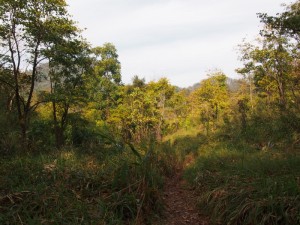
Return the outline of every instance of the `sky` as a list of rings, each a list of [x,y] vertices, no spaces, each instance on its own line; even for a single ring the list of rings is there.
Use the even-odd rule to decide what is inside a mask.
[[[80,28],[84,28],[83,36],[94,46],[100,46],[107,42],[113,43],[117,49],[122,69],[122,81],[126,84],[131,82],[134,75],[145,78],[147,82],[165,77],[174,85],[181,87],[188,87],[206,78],[208,73],[217,69],[223,71],[228,77],[240,78],[234,71],[242,65],[238,58],[238,46],[244,39],[251,41],[255,39],[262,27],[256,14],[260,12],[274,15],[284,9],[280,4],[284,3],[288,4],[292,1],[282,0],[67,0],[69,11]]]

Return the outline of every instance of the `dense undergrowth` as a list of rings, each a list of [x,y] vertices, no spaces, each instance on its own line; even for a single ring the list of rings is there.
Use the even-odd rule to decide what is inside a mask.
[[[163,207],[161,195],[161,189],[163,185],[163,174],[172,173],[171,164],[175,165],[172,157],[172,149],[166,145],[159,155],[153,145],[144,145],[137,149],[131,149],[127,146],[122,148],[117,146],[108,145],[100,148],[86,150],[72,147],[46,153],[11,156],[0,161],[0,224],[148,224],[161,213]]]
[[[248,225],[257,224],[261,225],[280,224],[300,224],[300,155],[296,153],[286,153],[282,149],[266,148],[260,149],[254,148],[244,142],[238,142],[218,140],[215,136],[213,140],[203,145],[197,150],[198,157],[194,165],[190,167],[186,170],[185,176],[189,182],[193,185],[199,194],[199,209],[203,210],[210,216],[213,224]]]
[[[272,142],[265,138],[253,137],[247,133],[240,135],[220,130],[207,136],[197,128],[185,130],[181,130],[175,134],[166,136],[162,143],[150,141],[135,146],[107,140],[105,144],[92,147],[65,147],[59,150],[8,155],[0,160],[0,224],[151,224],[159,218],[164,209],[162,197],[162,190],[165,176],[171,176],[185,166],[185,177],[198,193],[199,211],[208,213],[212,224],[249,225],[256,224],[267,225],[300,224],[300,156],[297,149],[287,148],[283,150],[282,146],[287,146],[283,139],[270,134]],[[275,129],[270,125],[264,132],[270,132]]]

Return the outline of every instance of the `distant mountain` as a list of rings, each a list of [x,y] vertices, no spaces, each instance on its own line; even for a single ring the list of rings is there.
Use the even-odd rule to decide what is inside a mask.
[[[237,92],[239,89],[241,85],[241,80],[239,79],[229,78],[228,77],[226,81],[227,85],[227,86],[230,92]]]
[[[236,79],[227,77],[226,83],[228,88],[230,92],[237,92],[240,87],[241,83],[241,81],[240,79]],[[185,90],[190,93],[194,91],[200,87],[201,86],[201,82],[198,82],[194,84],[193,85],[186,88],[175,87],[177,88],[175,89],[179,91],[181,90]]]
[[[36,86],[36,90],[39,91],[45,91],[50,89],[50,85],[49,78],[48,73],[49,75],[49,67],[48,63],[43,63],[45,64],[40,64],[37,69],[39,76],[35,84]]]

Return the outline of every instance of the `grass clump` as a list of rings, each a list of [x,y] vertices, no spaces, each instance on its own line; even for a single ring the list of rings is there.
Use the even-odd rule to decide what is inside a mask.
[[[191,184],[195,187],[199,194],[199,207],[204,210],[210,215],[214,224],[242,225],[250,225],[255,224],[259,225],[300,224],[300,156],[296,154],[290,155],[275,150],[266,152],[247,149],[241,150],[235,149],[233,145],[227,145],[224,143],[215,143],[203,146],[200,152],[200,156],[194,165],[187,170],[185,175]]]

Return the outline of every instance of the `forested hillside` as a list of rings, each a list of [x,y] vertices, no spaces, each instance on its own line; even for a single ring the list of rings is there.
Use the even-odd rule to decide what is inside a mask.
[[[0,224],[171,224],[168,217],[173,217],[172,212],[165,213],[169,202],[165,195],[173,195],[165,189],[179,188],[192,190],[191,195],[184,191],[185,196],[196,202],[196,210],[201,215],[199,224],[254,224],[269,225],[300,224],[300,14],[300,0],[284,7],[275,17],[262,13],[257,15],[265,28],[257,31],[259,38],[252,42],[242,42],[239,46],[239,56],[243,66],[235,70],[241,75],[239,79],[230,78],[220,70],[214,70],[203,80],[189,88],[175,87],[166,77],[155,81],[146,81],[142,75],[133,76],[131,84],[123,84],[121,65],[116,47],[111,43],[106,43],[101,46],[91,46],[82,35],[82,31],[68,13],[65,0],[0,0],[0,215]],[[183,224],[194,224],[185,214]],[[175,178],[185,182],[179,187]],[[189,200],[183,208],[189,207]],[[180,218],[180,212],[173,212]]]

